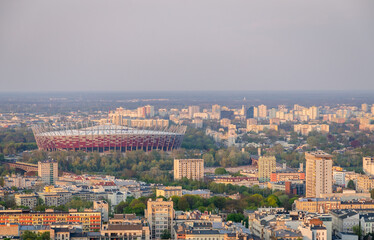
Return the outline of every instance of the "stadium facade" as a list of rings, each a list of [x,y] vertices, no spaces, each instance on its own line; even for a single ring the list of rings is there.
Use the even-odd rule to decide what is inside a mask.
[[[75,123],[73,124],[66,124],[59,126],[55,126],[48,124],[34,125],[32,129],[39,149],[47,151],[67,150],[72,151],[100,152],[117,151],[124,152],[128,151],[141,150],[147,151],[158,150],[170,151],[181,147],[182,141],[186,130],[186,126],[173,126],[166,128],[138,128],[128,127],[110,124],[100,125],[96,125],[92,123]]]

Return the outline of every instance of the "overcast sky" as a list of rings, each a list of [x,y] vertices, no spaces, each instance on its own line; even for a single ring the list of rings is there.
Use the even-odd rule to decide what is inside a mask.
[[[374,90],[374,1],[348,0],[254,0],[161,0],[107,1],[99,0],[24,1],[0,0],[0,91],[123,91],[186,90]]]

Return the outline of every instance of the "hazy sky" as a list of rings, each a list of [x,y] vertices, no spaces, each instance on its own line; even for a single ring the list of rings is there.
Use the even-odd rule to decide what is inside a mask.
[[[374,1],[348,0],[223,0],[161,0],[107,1],[99,0],[24,1],[0,0],[0,91],[98,91],[204,90],[374,90]]]

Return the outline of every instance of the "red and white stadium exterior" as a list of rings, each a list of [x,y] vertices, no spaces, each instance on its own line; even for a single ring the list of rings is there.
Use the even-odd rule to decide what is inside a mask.
[[[47,151],[67,150],[74,151],[98,152],[119,151],[123,152],[137,150],[142,150],[146,151],[159,150],[170,151],[174,149],[180,148],[186,130],[186,126],[172,126],[168,128],[162,128],[144,129],[121,126],[109,124],[93,126],[89,124],[83,124],[70,124],[58,127],[47,124],[33,126],[32,129],[39,149]]]

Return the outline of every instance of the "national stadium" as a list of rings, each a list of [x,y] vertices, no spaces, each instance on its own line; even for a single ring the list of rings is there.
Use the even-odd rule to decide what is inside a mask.
[[[157,150],[169,151],[180,148],[186,130],[186,126],[172,126],[165,128],[156,127],[152,128],[139,128],[122,126],[110,124],[96,125],[93,123],[71,123],[58,126],[47,124],[34,125],[32,128],[39,150],[52,151],[64,150],[73,151],[100,152],[118,151],[122,152],[138,150],[150,151]]]

